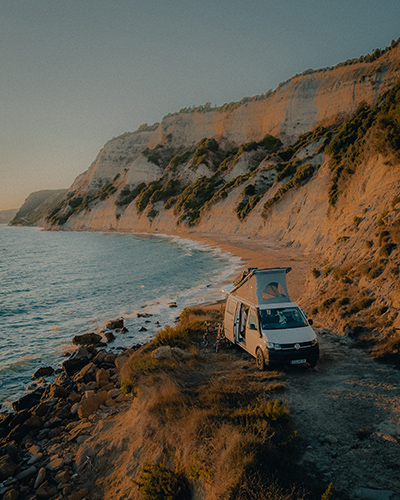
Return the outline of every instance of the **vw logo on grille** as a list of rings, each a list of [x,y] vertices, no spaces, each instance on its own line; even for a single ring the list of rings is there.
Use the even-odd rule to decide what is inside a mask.
[[[300,349],[300,344],[298,343],[297,342],[294,346],[295,349],[298,350]]]

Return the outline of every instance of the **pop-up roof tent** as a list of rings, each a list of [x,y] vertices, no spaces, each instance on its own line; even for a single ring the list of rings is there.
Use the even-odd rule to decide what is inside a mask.
[[[250,268],[242,273],[235,279],[234,284],[235,288],[230,293],[239,298],[257,305],[278,303],[285,302],[290,302],[286,281],[286,274],[292,269],[290,267],[286,268],[270,268],[264,269]]]

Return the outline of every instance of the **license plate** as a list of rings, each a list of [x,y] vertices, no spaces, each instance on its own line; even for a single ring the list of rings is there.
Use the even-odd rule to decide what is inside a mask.
[[[302,364],[306,363],[306,359],[298,359],[294,360],[291,360],[291,364]]]

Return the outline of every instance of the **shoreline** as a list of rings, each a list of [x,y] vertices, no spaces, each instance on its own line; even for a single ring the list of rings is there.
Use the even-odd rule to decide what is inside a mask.
[[[167,238],[175,238],[199,243],[208,247],[203,250],[210,251],[218,249],[240,259],[243,264],[241,270],[250,267],[266,268],[271,267],[291,267],[292,271],[287,276],[289,292],[292,296],[292,300],[297,301],[305,291],[306,274],[311,268],[315,255],[308,254],[302,251],[301,247],[295,244],[291,246],[284,246],[276,242],[271,242],[261,236],[252,238],[248,236],[193,232],[123,231],[106,231],[84,230],[71,232],[80,232],[114,234],[119,234]]]
[[[277,243],[270,242],[264,238],[253,238],[237,235],[221,235],[210,233],[144,233],[136,232],[126,234],[137,234],[139,235],[148,234],[152,236],[166,236],[189,240],[203,244],[207,246],[217,248],[241,259],[243,264],[242,269],[249,267],[267,268],[270,267],[291,267],[292,271],[287,275],[289,293],[291,294],[292,300],[297,301],[305,291],[306,274],[310,269],[312,264],[313,256],[303,253],[300,248],[294,246],[288,247],[281,246]]]
[[[212,234],[192,233],[124,232],[101,232],[105,234],[128,234],[145,237],[174,240],[180,245],[206,252],[211,252],[216,258],[220,255],[223,270],[217,273],[209,283],[205,283],[193,293],[177,295],[177,306],[174,298],[167,302],[174,302],[174,318],[178,317],[184,307],[207,307],[212,306],[221,307],[225,300],[226,294],[233,286],[233,281],[237,274],[247,267],[293,267],[288,276],[288,287],[292,300],[297,301],[304,291],[305,275],[310,266],[310,259],[292,247],[282,247],[277,243],[272,244],[263,238],[252,238],[241,236],[229,236]],[[148,328],[148,324],[138,324],[136,314],[141,313],[150,313],[154,315],[153,307],[160,307],[160,303],[156,301],[146,304],[132,315],[122,315],[129,329]],[[112,352],[116,352],[123,347],[130,347],[125,342],[119,347],[118,339],[116,343],[106,344],[106,348]],[[153,329],[144,335],[142,340],[135,339],[135,342],[147,342],[156,335],[158,328]],[[168,311],[170,318],[167,324],[173,325],[176,320],[172,319],[173,314],[169,312],[170,305],[166,302],[163,306]],[[105,328],[102,321],[89,330],[98,333]],[[5,400],[2,406],[4,408],[10,406],[11,400]],[[72,337],[64,346],[69,348]],[[57,366],[62,362],[60,356]],[[26,389],[31,390],[30,383]],[[44,229],[37,226],[40,231]]]

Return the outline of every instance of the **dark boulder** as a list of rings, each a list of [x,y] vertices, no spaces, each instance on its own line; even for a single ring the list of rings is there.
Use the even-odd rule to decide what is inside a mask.
[[[89,332],[87,333],[83,333],[85,334],[75,336],[72,341],[74,345],[82,345],[86,346],[95,345],[101,345],[101,336],[95,333]]]
[[[124,320],[121,318],[116,318],[106,322],[105,327],[111,330],[113,330],[122,329],[124,326]]]
[[[57,398],[65,398],[67,397],[69,393],[67,389],[54,383],[47,385],[46,389],[43,394],[42,399],[43,400]]]
[[[116,337],[115,336],[111,331],[106,331],[104,335],[107,340],[107,342],[111,342],[115,340]]]
[[[13,409],[18,412],[19,411],[25,409],[29,409],[39,403],[39,402],[44,391],[44,389],[43,388],[39,388],[34,391],[25,395],[18,400],[12,403]]]
[[[46,416],[49,410],[49,406],[46,402],[42,402],[35,406],[31,409],[31,413],[40,417]]]
[[[37,370],[32,376],[33,379],[37,379],[43,377],[50,376],[54,374],[54,369],[50,366],[46,366],[48,367],[42,367]]]
[[[88,359],[82,358],[76,358],[72,357],[67,360],[63,362],[62,366],[66,374],[70,377],[71,377],[77,372],[81,370],[89,361]]]
[[[0,457],[0,481],[3,481],[9,477],[14,475],[17,471],[19,466],[15,464],[10,456],[10,455],[7,454]]]
[[[41,428],[43,424],[43,419],[40,417],[36,415],[32,415],[24,424],[25,427],[30,428]]]

